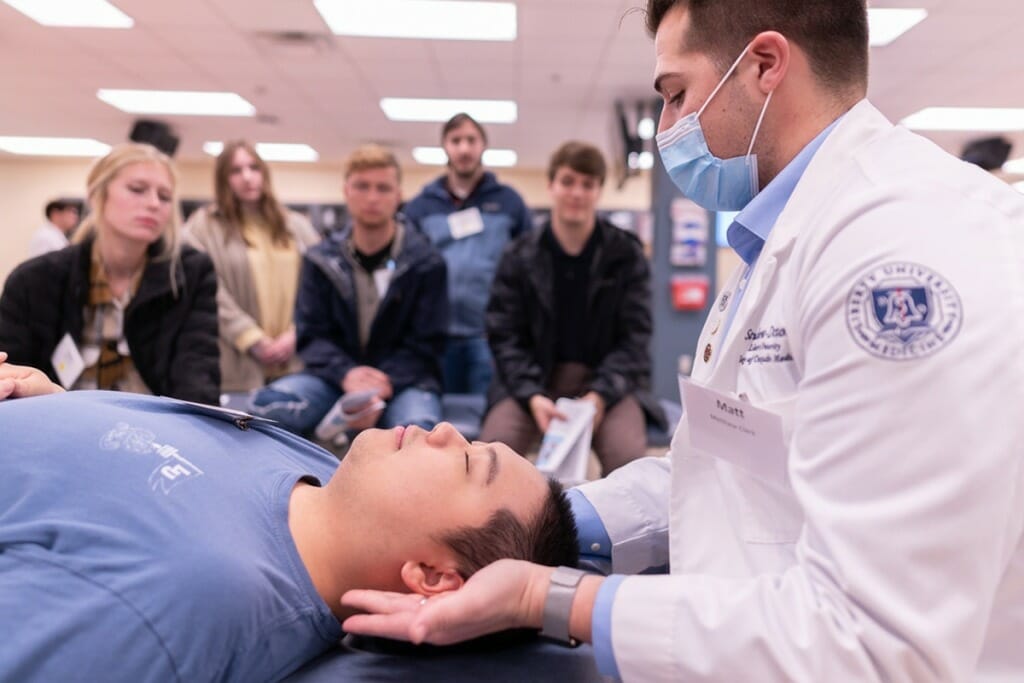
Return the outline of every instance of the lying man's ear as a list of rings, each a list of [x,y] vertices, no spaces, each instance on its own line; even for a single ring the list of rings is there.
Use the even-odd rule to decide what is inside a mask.
[[[465,582],[454,564],[437,567],[421,562],[409,561],[404,563],[401,570],[401,578],[406,587],[413,593],[430,596],[459,589]]]

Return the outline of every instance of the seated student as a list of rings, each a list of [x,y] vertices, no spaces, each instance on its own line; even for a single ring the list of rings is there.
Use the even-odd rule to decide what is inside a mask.
[[[606,164],[599,150],[588,144],[568,142],[555,151],[548,168],[552,213],[550,222],[541,229],[516,239],[505,252],[499,265],[487,311],[487,333],[498,371],[489,393],[489,409],[481,429],[482,439],[502,441],[521,453],[531,450],[557,413],[554,398],[579,397],[595,404],[593,446],[606,474],[646,453],[646,417],[664,427],[664,414],[649,390],[651,317],[649,268],[639,240],[595,215],[606,174]]]
[[[342,463],[311,443],[257,418],[168,399],[103,392],[63,392],[37,371],[3,364],[0,353],[0,397],[58,393],[0,402],[0,634],[0,681],[278,681],[336,644],[342,635],[340,622],[353,613],[339,602],[349,588],[373,588],[432,597],[459,588],[472,573],[498,558],[513,557],[551,565],[575,564],[577,543],[571,512],[561,490],[503,444],[467,443],[448,423],[427,432],[416,427],[363,431]]]
[[[127,143],[116,147],[92,167],[88,177],[87,198],[90,209],[71,247],[39,256],[18,266],[8,277],[0,301],[0,348],[9,353],[12,362],[40,368],[52,379],[71,389],[102,389],[154,394],[213,404],[219,400],[220,375],[217,336],[216,276],[209,257],[181,243],[175,173],[170,159],[150,145]]]
[[[443,353],[448,312],[445,263],[423,235],[411,229],[396,215],[400,202],[400,168],[394,155],[380,146],[368,145],[355,149],[346,164],[344,190],[351,222],[347,229],[305,252],[295,313],[299,353],[306,366],[305,372],[277,380],[254,394],[249,408],[256,414],[274,419],[299,434],[309,434],[344,393],[373,392],[388,405],[348,425],[353,432],[380,424],[386,427],[412,423],[429,430],[441,419],[441,357]]]

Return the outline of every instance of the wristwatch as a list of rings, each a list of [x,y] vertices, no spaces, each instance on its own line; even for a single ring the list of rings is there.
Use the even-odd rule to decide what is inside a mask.
[[[570,636],[569,631],[570,614],[574,597],[585,572],[572,568],[560,566],[552,574],[543,610],[543,614],[541,636],[572,647],[578,646],[579,642]]]

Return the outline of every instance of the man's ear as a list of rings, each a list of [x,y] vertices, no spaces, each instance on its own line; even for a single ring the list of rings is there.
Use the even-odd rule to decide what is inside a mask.
[[[757,35],[752,42],[750,51],[758,61],[758,84],[764,95],[775,90],[789,71],[791,59],[791,47],[788,40],[781,34],[775,31],[766,31]]]
[[[421,562],[410,561],[405,562],[401,569],[401,578],[406,587],[413,593],[429,596],[459,589],[463,585],[464,581],[454,565],[437,567]]]

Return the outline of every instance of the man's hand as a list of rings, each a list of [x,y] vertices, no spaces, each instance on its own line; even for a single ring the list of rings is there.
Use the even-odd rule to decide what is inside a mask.
[[[375,368],[368,366],[356,366],[346,374],[341,384],[342,390],[346,393],[351,393],[363,391],[375,391],[382,400],[388,401],[393,396],[393,389],[388,375]]]
[[[440,645],[455,643],[511,628],[541,628],[543,608],[553,568],[532,564],[521,560],[498,560],[476,573],[459,589],[432,597],[422,604],[423,596],[367,590],[351,590],[342,596],[341,605],[368,613],[350,617],[341,625],[346,632]]]
[[[540,394],[536,394],[530,398],[529,403],[530,410],[535,421],[541,433],[546,433],[550,425],[551,420],[555,418],[566,420],[566,416],[557,409],[554,402],[547,397]]]
[[[379,409],[365,416],[347,424],[347,429],[357,431],[361,431],[375,427],[383,413],[383,409]]]
[[[591,391],[581,397],[581,400],[591,402],[595,408],[595,414],[593,420],[593,430],[596,431],[604,417],[606,405],[604,400],[599,394],[594,391]]]
[[[6,362],[8,354],[0,351],[0,400],[11,398],[19,398],[64,392],[63,388],[49,380],[47,376],[39,370],[26,366],[13,365]]]

